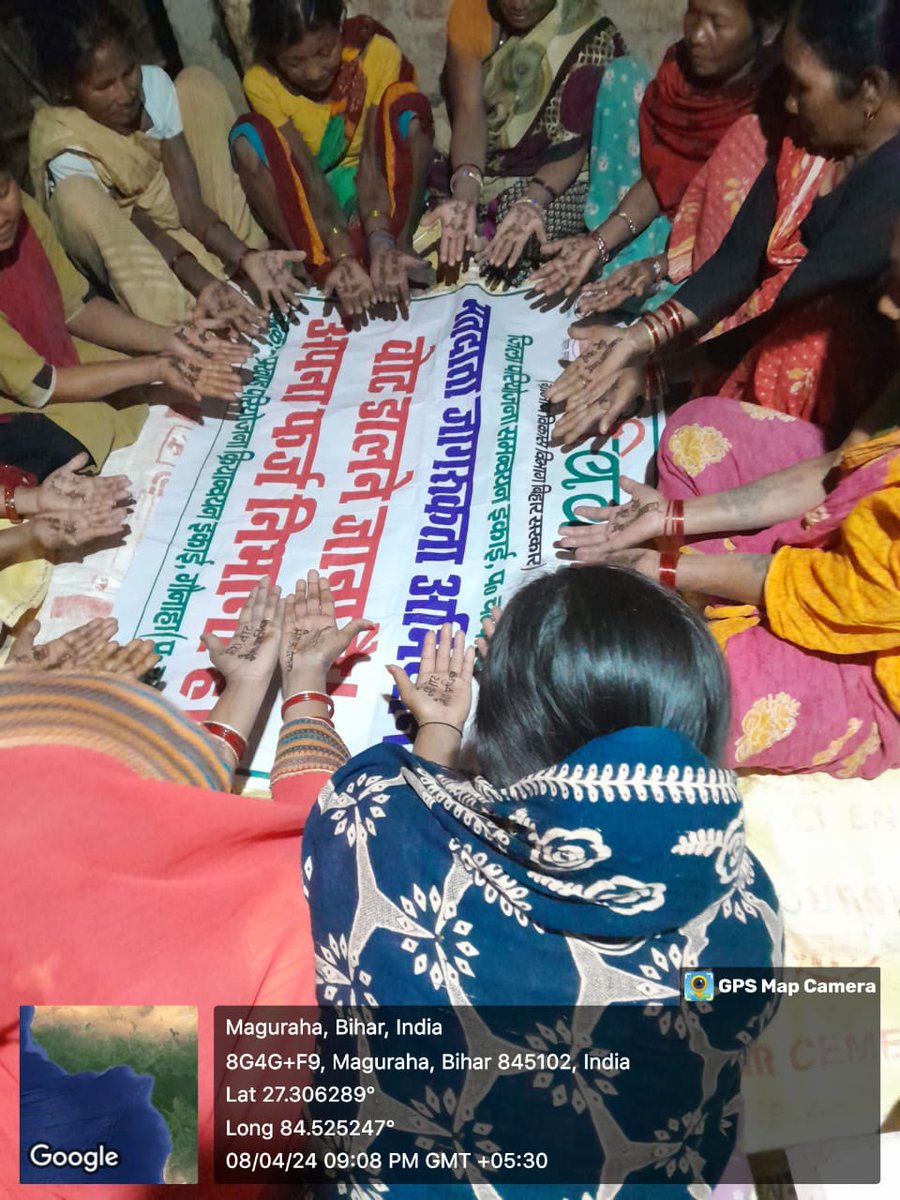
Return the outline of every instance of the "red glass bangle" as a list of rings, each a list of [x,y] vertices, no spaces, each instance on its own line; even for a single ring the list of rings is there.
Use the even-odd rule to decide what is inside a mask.
[[[5,464],[0,464],[0,484],[7,484],[14,488],[22,487],[27,488],[33,488],[37,486],[37,478],[33,473]]]
[[[677,551],[665,551],[660,556],[658,575],[659,581],[664,587],[675,590],[677,586],[676,582],[678,555]]]
[[[684,543],[684,499],[668,501],[664,519],[663,536],[664,549],[671,551],[677,551]]]
[[[203,725],[210,734],[225,743],[234,754],[238,763],[243,757],[247,748],[247,741],[240,733],[229,726],[207,720]]]
[[[668,340],[674,340],[684,332],[685,324],[683,311],[675,301],[667,301],[656,310],[656,314],[663,322],[666,328]]]
[[[330,696],[325,693],[314,691],[303,691],[295,694],[285,699],[282,705],[282,717],[284,721],[287,711],[294,705],[306,702],[317,702],[325,705],[329,721],[334,713],[334,704]]]
[[[667,328],[656,312],[651,311],[645,314],[638,323],[647,331],[651,344],[650,353],[652,357],[656,355],[667,338]]]
[[[9,484],[4,484],[4,514],[6,519],[12,523],[21,523],[23,519],[18,513],[15,502],[15,487]]]

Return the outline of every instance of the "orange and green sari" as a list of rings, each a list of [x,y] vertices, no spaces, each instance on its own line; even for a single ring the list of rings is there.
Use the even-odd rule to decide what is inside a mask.
[[[291,92],[267,67],[255,63],[244,77],[245,89],[255,111],[239,118],[231,133],[232,146],[238,137],[246,137],[272,175],[293,248],[304,250],[315,275],[328,269],[328,255],[320,232],[316,227],[308,199],[308,183],[281,130],[290,123],[300,134],[326,179],[347,219],[354,223],[357,216],[356,178],[368,114],[374,111],[377,158],[389,189],[391,231],[397,236],[407,222],[411,200],[412,162],[406,138],[413,115],[430,134],[434,124],[428,99],[419,91],[413,68],[385,28],[369,17],[350,17],[342,26],[343,59],[329,96],[320,102]],[[359,230],[354,239],[362,250],[364,241]]]

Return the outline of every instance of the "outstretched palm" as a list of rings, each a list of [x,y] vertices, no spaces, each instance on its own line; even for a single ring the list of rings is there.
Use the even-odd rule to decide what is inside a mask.
[[[623,490],[633,497],[627,504],[603,508],[590,506],[576,508],[575,513],[581,519],[593,523],[580,526],[563,526],[560,530],[560,542],[564,550],[572,552],[578,561],[586,562],[619,561],[636,548],[645,546],[663,533],[665,521],[666,499],[655,489],[622,475],[619,482]]]
[[[541,255],[549,260],[536,269],[528,279],[534,290],[546,294],[553,294],[561,291],[570,296],[588,275],[600,256],[595,239],[588,234],[557,240],[541,245]]]
[[[39,620],[32,620],[24,627],[12,646],[7,665],[14,668],[51,670],[66,669],[72,670],[88,669],[102,652],[115,646],[111,639],[118,629],[117,621],[112,618],[95,618],[85,624],[36,646],[36,640],[41,628]]]
[[[282,609],[280,601],[280,588],[271,586],[268,577],[264,577],[251,591],[241,611],[234,635],[227,646],[214,634],[205,634],[201,637],[213,665],[229,684],[233,682],[267,681],[271,678],[277,662],[282,623]]]
[[[337,626],[333,599],[329,582],[314,570],[310,570],[306,580],[297,581],[295,592],[285,600],[283,629],[280,652],[284,696],[307,689],[323,690],[327,673],[334,661],[345,652],[358,634],[374,626],[367,618],[354,618],[341,628]]]
[[[90,461],[89,455],[83,451],[67,463],[47,476],[34,493],[37,512],[51,512],[70,511],[73,505],[88,504],[106,504],[111,507],[127,500],[131,493],[131,485],[127,476],[86,476],[77,473],[86,467]]]
[[[428,722],[446,723],[462,730],[471,708],[475,652],[474,645],[466,649],[464,633],[460,630],[453,636],[451,624],[444,624],[438,638],[431,630],[426,634],[423,643],[422,655],[415,685],[403,668],[391,665],[388,669],[397,686],[399,696],[420,726]]]

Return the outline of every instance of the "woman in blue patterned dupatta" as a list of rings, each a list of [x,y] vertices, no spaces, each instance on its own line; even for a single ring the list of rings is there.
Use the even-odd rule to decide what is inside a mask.
[[[325,788],[305,828],[303,869],[317,959],[317,994],[321,1005],[419,1005],[452,1019],[446,1046],[487,1057],[512,1049],[570,1055],[570,1066],[536,1075],[461,1067],[398,1081],[380,1074],[368,1116],[389,1111],[395,1126],[372,1142],[372,1150],[464,1150],[474,1154],[461,1179],[480,1197],[648,1197],[658,1183],[667,1198],[701,1196],[720,1178],[734,1149],[743,1059],[775,1010],[771,999],[719,997],[710,1005],[683,1002],[681,970],[739,967],[770,969],[781,962],[782,924],[771,882],[745,846],[742,804],[731,773],[716,766],[730,715],[723,661],[703,623],[679,598],[626,569],[565,569],[533,581],[510,601],[486,650],[473,737],[480,773],[473,779],[459,770],[461,732],[470,708],[474,649],[464,650],[462,633],[427,634],[416,685],[398,668],[391,668],[401,698],[419,724],[413,752],[392,744],[377,745],[344,765]],[[502,1179],[484,1165],[486,1147],[500,1153],[550,1150],[557,1169]],[[589,1065],[585,1047],[627,1055],[631,1064]],[[361,1196],[395,1194],[393,1184],[355,1178]],[[396,1193],[420,1198],[444,1194],[437,1182]]]

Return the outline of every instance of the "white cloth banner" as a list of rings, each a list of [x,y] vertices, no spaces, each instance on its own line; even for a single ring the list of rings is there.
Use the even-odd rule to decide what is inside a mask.
[[[199,639],[205,631],[229,638],[250,588],[265,575],[288,591],[313,566],[331,580],[339,623],[363,614],[379,625],[361,637],[332,674],[336,725],[353,753],[387,736],[402,739],[385,663],[397,662],[414,674],[425,632],[456,621],[473,639],[491,605],[504,603],[533,570],[561,565],[553,546],[560,522],[574,519],[575,505],[618,502],[619,470],[641,479],[658,440],[659,419],[629,420],[601,452],[549,450],[551,420],[543,410],[542,391],[558,375],[568,317],[533,312],[521,293],[494,296],[475,284],[414,301],[409,322],[375,322],[350,335],[311,298],[309,316],[286,332],[277,328],[257,361],[238,422],[210,422],[194,429],[137,552],[115,608],[121,635],[153,638],[162,657],[167,697],[201,720],[214,703],[215,678]],[[265,782],[273,760],[280,721],[276,705],[255,746],[249,776]]]

